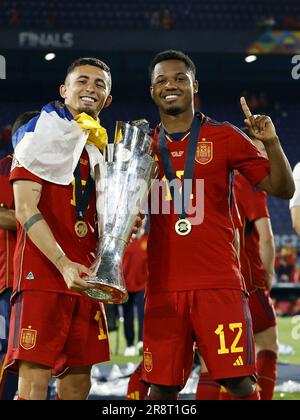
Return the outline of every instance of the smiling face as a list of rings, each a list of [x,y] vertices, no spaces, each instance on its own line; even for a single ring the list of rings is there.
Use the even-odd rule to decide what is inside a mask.
[[[67,76],[64,86],[63,84],[60,88],[60,93],[72,115],[74,116],[82,112],[84,112],[96,119],[99,113],[104,107],[108,107],[112,101],[112,97],[109,95],[110,91],[111,82],[109,73],[95,66],[89,65],[84,65],[73,68],[75,69]]]
[[[183,113],[193,106],[193,96],[198,90],[198,82],[193,77],[192,73],[187,68],[185,63],[179,60],[166,60],[155,65],[152,76],[152,85],[150,89],[151,95],[155,103],[158,107],[161,113],[169,115],[177,115]]]

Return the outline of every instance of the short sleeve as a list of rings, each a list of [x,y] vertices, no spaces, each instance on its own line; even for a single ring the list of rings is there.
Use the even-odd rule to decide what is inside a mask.
[[[236,127],[230,124],[227,125],[228,134],[228,151],[229,155],[228,157],[231,170],[232,169],[236,169],[245,176],[248,181],[254,186],[268,176],[270,167],[268,159],[264,158],[252,142],[249,137]]]
[[[0,208],[4,208],[11,209],[13,206],[13,202],[14,200],[13,195],[13,191],[12,186],[9,181],[9,175],[4,175],[0,174],[0,186],[1,184],[0,193]]]
[[[270,216],[267,204],[267,195],[265,192],[255,189],[243,175],[237,173],[235,174],[234,189],[235,194],[239,207],[242,206],[243,212],[247,220],[251,222],[263,217],[270,217]]]
[[[11,185],[9,181],[9,176],[11,168],[12,162],[12,156],[9,155],[4,158],[0,160],[0,187],[1,185],[0,192],[0,207],[9,209],[13,208],[13,204],[14,200],[13,195],[13,190]]]
[[[17,180],[27,180],[36,182],[43,185],[44,181],[43,180],[29,171],[22,167],[14,157],[12,164],[9,180],[12,183]]]

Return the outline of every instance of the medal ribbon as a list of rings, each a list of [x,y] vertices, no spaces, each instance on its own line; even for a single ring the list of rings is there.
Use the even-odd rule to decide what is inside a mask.
[[[90,174],[90,172],[83,192],[82,191],[82,180],[80,168],[80,161],[79,161],[74,172],[75,182],[75,188],[76,210],[76,217],[77,221],[83,221],[87,210],[92,193],[93,189],[94,182]]]
[[[204,121],[203,114],[201,119],[198,113],[194,117],[191,129],[190,139],[188,145],[187,152],[187,156],[185,161],[184,172],[181,195],[181,208],[179,208],[178,204],[174,198],[175,194],[175,187],[180,196],[180,188],[177,182],[173,184],[174,188],[170,188],[170,183],[175,179],[177,179],[172,162],[167,144],[165,131],[162,126],[159,131],[158,142],[158,146],[161,156],[163,169],[169,184],[169,188],[174,204],[174,208],[180,219],[185,219],[187,215],[186,211],[188,208],[192,186],[190,183],[186,186],[185,180],[189,179],[192,180],[194,175],[195,163],[195,158],[201,126]]]

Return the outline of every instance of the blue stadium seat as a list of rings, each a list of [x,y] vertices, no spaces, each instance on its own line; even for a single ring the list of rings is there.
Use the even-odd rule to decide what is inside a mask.
[[[73,27],[78,24],[73,18],[80,13],[80,25],[82,29],[97,26],[98,12],[102,13],[106,16],[102,23],[102,29],[132,29],[150,26],[150,16],[155,11],[162,13],[165,9],[169,10],[174,20],[173,27],[188,30],[192,27],[199,30],[214,30],[218,28],[224,30],[230,30],[234,29],[245,30],[253,29],[260,18],[272,16],[275,20],[278,28],[284,21],[286,15],[300,16],[300,0],[287,0],[283,2],[272,2],[268,0],[243,0],[216,0],[212,2],[201,0],[192,0],[185,4],[180,0],[165,1],[162,5],[158,0],[150,2],[139,2],[128,0],[117,0],[113,2],[109,0],[103,0],[98,3],[88,1],[84,3],[86,7],[82,8],[82,3],[71,0],[53,0],[49,2],[43,1],[21,0],[15,4],[21,18],[19,27],[42,29],[45,24],[45,19],[50,16],[55,16],[55,26],[58,30]],[[1,26],[9,26],[11,11],[14,4],[10,1],[2,0],[0,11],[0,18]],[[123,13],[130,12],[130,17],[124,19]],[[195,18],[191,26],[191,17]],[[190,11],[184,14],[185,9]]]

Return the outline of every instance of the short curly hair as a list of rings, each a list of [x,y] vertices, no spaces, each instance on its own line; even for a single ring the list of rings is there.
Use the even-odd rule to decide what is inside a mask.
[[[175,50],[171,50],[171,49],[159,53],[155,56],[149,67],[149,76],[152,83],[153,72],[156,65],[157,64],[163,61],[171,60],[175,60],[182,61],[186,66],[188,71],[192,74],[194,80],[196,76],[196,67],[194,63],[189,56],[182,52],[183,51]]]

